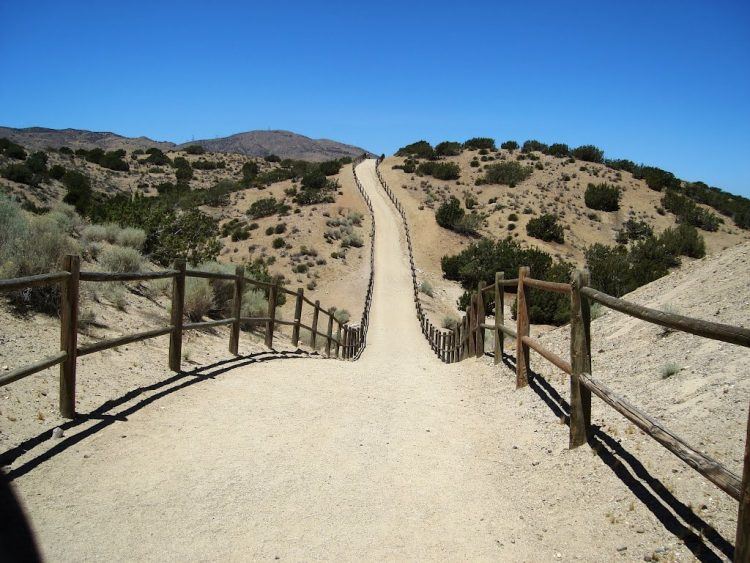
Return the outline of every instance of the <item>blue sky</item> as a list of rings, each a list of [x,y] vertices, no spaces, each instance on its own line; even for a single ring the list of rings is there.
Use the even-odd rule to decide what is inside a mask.
[[[687,180],[700,180],[750,197],[750,3],[741,1],[515,2],[241,2],[0,2],[0,124],[11,126],[73,127],[177,141],[219,136],[252,129],[288,129],[314,137],[332,138],[389,154],[413,140],[462,140],[473,136],[599,145],[609,157],[623,157],[668,169]]]

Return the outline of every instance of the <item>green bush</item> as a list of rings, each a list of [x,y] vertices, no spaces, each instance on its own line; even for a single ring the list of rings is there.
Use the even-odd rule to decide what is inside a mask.
[[[693,226],[683,223],[674,228],[668,228],[659,236],[659,240],[673,256],[686,256],[694,258],[701,258],[705,256],[706,252],[704,239]]]
[[[325,176],[330,176],[338,174],[342,166],[342,162],[338,160],[328,161],[322,162],[318,164],[318,171]]]
[[[475,289],[480,280],[488,284],[494,283],[495,272],[504,271],[507,277],[515,276],[520,266],[529,266],[535,278],[561,282],[569,282],[573,265],[563,262],[555,262],[549,254],[534,248],[522,248],[519,243],[510,239],[495,241],[484,238],[468,247],[457,255],[445,256],[440,260],[445,278],[458,281],[466,291],[459,301],[459,307],[463,310],[468,302],[468,292]],[[535,323],[554,324],[558,325],[567,322],[569,318],[569,296],[529,289],[527,296],[531,321]],[[490,311],[492,304],[492,296],[488,294],[485,304]]]
[[[448,200],[439,206],[435,213],[436,221],[441,227],[452,230],[456,224],[458,224],[463,217],[465,213],[461,206],[460,201],[455,196],[451,196]]]
[[[630,241],[636,241],[653,235],[653,230],[649,224],[644,221],[637,221],[631,218],[626,221],[618,232],[616,239],[618,243],[625,244]]]
[[[661,205],[675,215],[679,222],[688,224],[702,229],[708,231],[718,231],[719,221],[718,217],[709,211],[699,206],[692,200],[672,190],[667,190],[661,200]]]
[[[554,143],[549,146],[547,153],[552,156],[558,157],[562,158],[570,156],[570,149],[567,144],[561,143]]]
[[[82,214],[87,212],[91,203],[92,195],[92,191],[88,177],[77,171],[73,170],[67,170],[63,176],[61,181],[66,188],[67,192],[63,199],[64,202],[74,206],[77,211]]]
[[[529,236],[548,242],[564,243],[564,231],[562,225],[559,224],[556,216],[551,214],[545,214],[531,219],[526,226],[526,231]]]
[[[244,163],[241,170],[243,179],[247,184],[256,178],[260,171],[259,165],[256,162],[252,161]]]
[[[206,170],[208,171],[213,170],[222,169],[226,168],[226,164],[223,160],[211,161],[203,159],[199,159],[192,163],[192,168],[200,170]]]
[[[143,229],[131,227],[126,227],[119,231],[119,232],[116,236],[116,243],[121,246],[134,249],[140,252],[142,250],[146,240],[146,233]]]
[[[25,164],[32,173],[37,174],[43,175],[47,174],[48,170],[47,171],[48,156],[45,152],[39,151],[30,155],[26,160]]]
[[[444,162],[429,161],[419,164],[416,170],[419,175],[428,175],[441,180],[457,180],[460,176],[460,168],[458,164],[451,162]]]
[[[495,140],[491,138],[481,137],[475,137],[468,140],[464,142],[463,147],[469,150],[479,150],[483,149],[488,150],[496,150]]]
[[[502,184],[514,187],[519,183],[527,179],[533,173],[533,168],[528,166],[524,166],[515,161],[502,162],[489,165],[483,178],[483,183],[490,184]]]
[[[128,163],[124,160],[125,152],[124,150],[117,150],[115,151],[110,151],[105,153],[99,158],[98,163],[101,167],[117,171],[129,171],[130,168]]]
[[[548,145],[539,141],[535,140],[528,140],[524,142],[520,150],[524,153],[529,153],[535,151],[542,152],[546,152],[548,149]]]
[[[25,163],[21,163],[17,164],[8,164],[2,171],[2,176],[11,181],[29,185],[33,185],[35,182],[35,177],[31,170],[27,167]]]
[[[608,212],[617,211],[620,207],[621,191],[618,187],[605,183],[601,183],[597,184],[589,183],[584,196],[586,206],[592,209]]]
[[[61,180],[64,175],[66,171],[66,167],[59,165],[54,165],[49,169],[49,173],[50,178],[57,180]]]
[[[400,148],[395,154],[397,156],[413,156],[419,158],[424,158],[429,159],[435,156],[434,150],[430,144],[427,141],[421,140]]]
[[[500,147],[511,152],[512,152],[519,149],[519,143],[513,140],[509,140],[504,142],[503,142]]]
[[[155,166],[171,165],[171,160],[159,149],[155,148],[151,148],[145,151],[149,156],[141,162]]]
[[[436,145],[435,150],[435,154],[438,156],[456,156],[461,154],[462,146],[459,142],[444,141]]]
[[[208,279],[188,277],[185,284],[184,305],[184,312],[191,322],[198,322],[211,311],[215,308],[214,294]]]
[[[126,272],[135,272],[141,270],[143,261],[141,254],[136,249],[114,245],[112,245],[103,249],[97,260],[105,271],[121,273]]]
[[[196,155],[201,155],[205,153],[206,152],[204,147],[200,145],[194,144],[195,145],[190,145],[186,147],[184,149],[187,154]]]
[[[278,237],[273,240],[273,241],[272,245],[274,249],[280,249],[284,247],[285,246],[285,242],[283,238],[282,237]]]
[[[24,160],[27,158],[27,154],[22,146],[13,142],[6,138],[0,138],[0,154],[2,154],[9,158],[20,160]]]
[[[662,191],[670,188],[675,190],[680,188],[680,181],[670,172],[655,167],[647,166],[639,166],[633,172],[635,178],[645,180],[649,188],[656,191]]]
[[[268,197],[254,201],[246,213],[254,219],[270,216],[283,212],[288,211],[288,207],[281,202],[277,201],[274,197]]]
[[[264,161],[271,163],[277,163],[281,162],[281,158],[278,156],[274,154],[269,154],[264,157]]]
[[[578,147],[577,147],[571,151],[571,156],[579,160],[596,163],[602,163],[603,161],[604,152],[600,149],[593,145],[583,145]]]

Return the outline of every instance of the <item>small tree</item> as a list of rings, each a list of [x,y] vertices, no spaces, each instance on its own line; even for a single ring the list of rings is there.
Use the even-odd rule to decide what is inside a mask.
[[[397,156],[413,156],[419,158],[425,158],[429,159],[434,157],[435,153],[433,148],[427,141],[421,140],[400,148],[395,154]]]
[[[444,228],[451,229],[463,219],[465,213],[461,206],[460,201],[455,196],[451,196],[448,201],[445,202],[440,205],[435,213],[437,223]]]
[[[564,231],[562,225],[559,224],[556,216],[551,214],[544,214],[529,221],[526,226],[526,231],[529,236],[548,242],[564,243]]]
[[[588,162],[598,163],[602,163],[603,161],[604,152],[600,149],[593,145],[582,145],[572,150],[571,154],[574,158]]]
[[[495,140],[491,138],[481,137],[475,137],[468,140],[464,142],[464,148],[471,150],[496,150]]]
[[[200,145],[195,144],[187,146],[184,150],[187,154],[196,155],[200,155],[205,153],[205,148]]]
[[[514,160],[509,162],[503,162],[490,165],[487,169],[482,183],[491,184],[504,184],[513,187],[528,178],[533,173],[533,168],[529,166],[524,166]]]
[[[456,156],[460,154],[462,149],[461,143],[458,142],[444,141],[435,146],[435,154],[438,156]]]
[[[524,142],[524,143],[521,149],[523,153],[529,153],[535,151],[542,152],[546,152],[548,149],[548,145],[539,141],[535,140],[528,140]]]
[[[620,205],[621,191],[618,187],[605,183],[595,184],[589,183],[584,196],[586,206],[592,209],[608,212],[619,210]]]
[[[501,144],[501,148],[509,151],[512,152],[519,149],[519,143],[513,140],[509,140],[507,141],[506,141]]]
[[[567,144],[561,143],[553,143],[549,148],[547,152],[552,156],[558,157],[562,158],[570,156],[570,150]]]

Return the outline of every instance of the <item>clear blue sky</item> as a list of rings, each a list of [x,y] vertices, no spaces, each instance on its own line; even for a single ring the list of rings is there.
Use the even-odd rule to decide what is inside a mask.
[[[420,137],[435,142],[479,136],[599,145],[609,157],[623,157],[669,169],[684,179],[704,182],[750,196],[750,4],[746,1],[674,1],[400,2],[89,2],[63,1],[16,2],[0,0],[0,124],[11,126],[73,127],[177,141],[219,136],[252,129],[288,129],[314,137],[332,138],[387,154]]]

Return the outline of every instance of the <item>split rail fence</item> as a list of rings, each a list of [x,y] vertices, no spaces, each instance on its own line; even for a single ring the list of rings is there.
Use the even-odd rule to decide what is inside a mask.
[[[750,411],[746,432],[743,474],[740,478],[719,462],[697,450],[658,421],[593,377],[591,361],[591,326],[590,303],[595,303],[636,318],[671,329],[750,348],[750,329],[702,320],[652,309],[600,292],[590,286],[590,276],[587,270],[575,270],[570,283],[552,282],[530,278],[530,267],[520,267],[516,278],[506,280],[503,272],[496,272],[493,284],[479,283],[477,289],[471,293],[466,312],[454,330],[438,328],[425,316],[420,302],[406,214],[403,207],[378,171],[378,178],[401,215],[406,229],[418,316],[423,332],[435,354],[444,362],[451,363],[485,355],[485,331],[492,331],[494,338],[494,364],[500,363],[504,355],[504,341],[506,337],[515,340],[516,388],[527,386],[530,370],[530,349],[568,375],[570,395],[569,448],[574,448],[589,442],[593,436],[591,421],[591,399],[593,394],[739,503],[734,562],[750,563]],[[528,292],[532,289],[569,295],[571,307],[570,330],[570,357],[566,360],[545,347],[530,335]],[[516,321],[514,329],[504,323],[505,294],[506,290],[514,290],[516,298]],[[486,323],[487,306],[493,303],[494,324]]]

